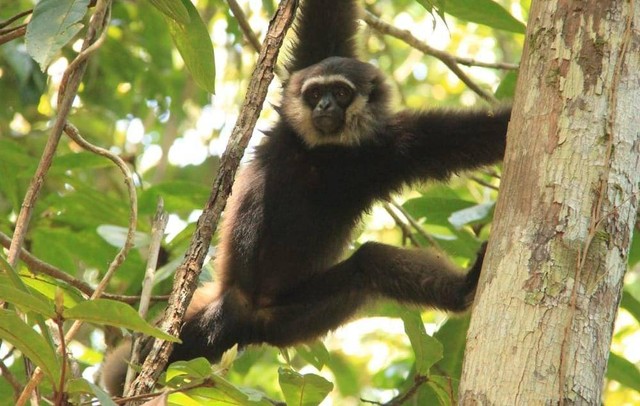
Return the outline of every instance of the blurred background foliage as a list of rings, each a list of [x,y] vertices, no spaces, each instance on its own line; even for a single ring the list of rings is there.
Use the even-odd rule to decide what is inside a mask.
[[[236,18],[222,0],[199,0],[194,3],[210,35],[215,55],[215,95],[203,90],[187,69],[171,38],[165,17],[147,2],[115,1],[105,43],[90,59],[70,120],[85,138],[120,155],[135,169],[140,211],[137,244],[109,286],[108,292],[134,295],[140,292],[151,221],[159,197],[163,197],[170,219],[154,293],[169,293],[173,272],[183,256],[238,113],[257,54],[245,38]],[[370,307],[355,321],[328,335],[324,341],[282,351],[266,346],[247,349],[222,375],[233,389],[246,388],[276,400],[293,400],[291,388],[316,387],[325,405],[391,401],[412,388],[418,389],[404,404],[454,404],[468,317],[405,308],[385,301]],[[34,256],[91,285],[96,285],[123,241],[129,215],[126,191],[120,174],[108,161],[84,151],[68,138],[63,138],[32,218],[25,246]],[[27,51],[23,37],[0,46],[0,232],[10,239],[24,195],[42,153],[54,115],[61,74],[80,48],[83,29],[53,59],[44,73]],[[366,216],[353,245],[373,239],[399,245],[438,246],[462,267],[472,262],[481,241],[487,240],[499,182],[500,167],[454,178],[450,185],[429,184],[396,197],[392,203],[376,205]],[[405,30],[432,48],[479,61],[518,64],[524,39],[523,32],[529,0],[465,1],[367,0],[366,9],[390,25]],[[397,103],[414,108],[433,106],[468,106],[485,102],[439,60],[363,23],[363,57],[385,71],[397,93]],[[622,310],[618,317],[604,403],[618,405],[640,403],[640,331],[640,284],[635,266],[640,258],[640,247],[634,241]],[[69,346],[79,365],[78,375],[92,382],[104,353],[122,332],[88,324]],[[515,70],[472,66],[462,68],[480,88],[502,99],[512,98],[516,74]],[[273,0],[248,0],[239,2],[253,32],[262,39],[276,5]],[[20,353],[5,339],[0,350],[0,358],[7,370],[23,384],[25,379]],[[46,294],[55,284],[73,293],[73,288],[41,274],[34,274],[23,263],[18,270],[29,287]],[[2,0],[0,22],[35,6],[32,0]],[[276,115],[272,105],[266,104],[251,144],[255,146]],[[186,404],[191,400],[215,405],[207,393],[189,393],[172,396],[174,404]],[[13,387],[0,377],[0,397],[12,405]],[[270,104],[277,105],[278,79],[271,86]],[[325,381],[312,381],[316,375],[334,384],[325,390]],[[212,278],[209,262],[202,278]],[[416,385],[418,375],[428,377],[427,382]],[[157,314],[164,306],[160,302],[151,311]]]

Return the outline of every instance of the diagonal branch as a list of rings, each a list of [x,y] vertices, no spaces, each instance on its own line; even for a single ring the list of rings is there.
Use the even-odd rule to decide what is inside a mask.
[[[383,21],[376,16],[369,12],[365,12],[363,19],[370,26],[381,33],[389,35],[401,40],[416,49],[426,54],[433,56],[438,59],[443,63],[464,83],[473,91],[481,97],[491,103],[496,103],[497,99],[490,93],[479,87],[458,65],[461,61],[448,53],[431,47],[424,43],[414,36],[409,31],[399,29]]]

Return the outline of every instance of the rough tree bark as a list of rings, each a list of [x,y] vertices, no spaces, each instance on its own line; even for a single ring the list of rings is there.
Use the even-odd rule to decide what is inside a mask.
[[[565,0],[533,0],[504,165],[504,175],[487,257],[468,335],[467,349],[459,395],[460,404],[512,405],[599,404],[614,320],[620,297],[624,272],[638,204],[638,186],[640,171],[640,9],[634,0],[587,0],[578,2]]]

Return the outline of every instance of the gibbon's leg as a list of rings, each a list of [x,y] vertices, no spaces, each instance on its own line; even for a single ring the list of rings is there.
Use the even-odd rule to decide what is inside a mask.
[[[445,258],[433,250],[405,249],[378,243],[367,243],[360,248],[356,254],[358,259],[358,265],[367,276],[367,280],[372,289],[387,297],[403,302],[438,308],[443,310],[456,311],[463,311],[472,303],[480,274],[486,248],[486,242],[481,247],[474,264],[465,274],[458,269]]]
[[[277,305],[269,308],[269,317],[263,322],[258,331],[257,341],[265,341],[275,345],[285,346],[320,336],[346,322],[367,299],[383,296],[407,303],[453,311],[463,311],[472,303],[479,277],[486,248],[486,243],[482,245],[475,263],[465,275],[439,255],[429,250],[409,250],[377,243],[366,243],[353,256],[328,270],[316,274],[277,299]]]

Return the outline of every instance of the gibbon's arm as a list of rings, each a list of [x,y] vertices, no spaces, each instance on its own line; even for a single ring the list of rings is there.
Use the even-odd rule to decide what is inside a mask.
[[[507,129],[511,111],[511,107],[504,106],[489,110],[472,109],[468,110],[436,109],[424,111],[403,111],[396,114],[391,121],[393,159],[388,163],[402,172],[399,181],[411,182],[428,178],[442,180],[459,171],[470,170],[502,160],[505,150]]]
[[[294,28],[295,34],[295,41],[285,66],[289,73],[296,72],[319,62],[331,56],[350,57],[356,57],[358,47],[356,37],[360,9],[356,1],[352,0],[304,0],[300,7]]]

